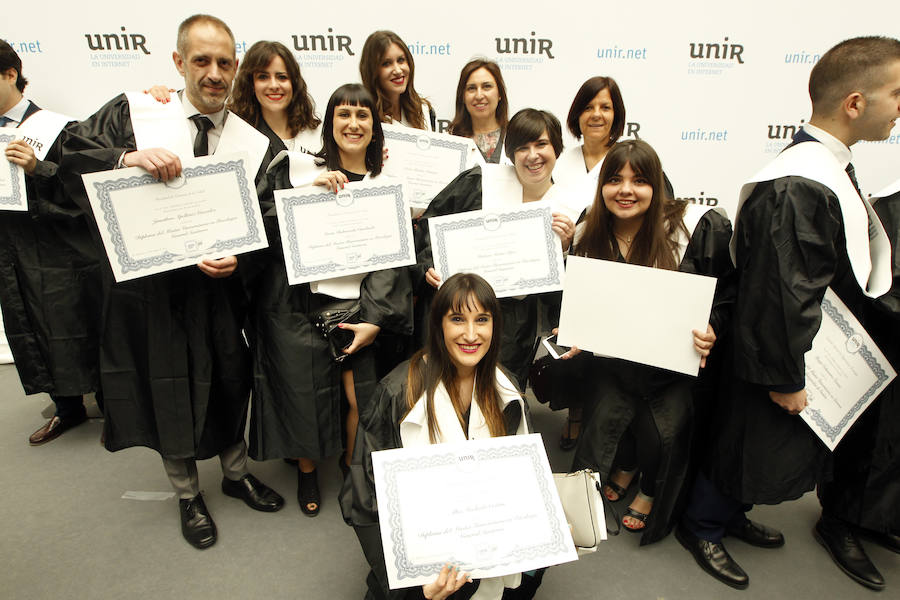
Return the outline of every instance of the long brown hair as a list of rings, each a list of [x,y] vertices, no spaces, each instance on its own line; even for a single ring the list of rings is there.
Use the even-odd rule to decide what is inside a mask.
[[[380,30],[369,35],[364,44],[360,58],[359,67],[361,79],[363,84],[376,101],[377,115],[382,122],[388,122],[388,113],[393,107],[381,88],[379,80],[379,70],[384,56],[391,44],[397,44],[404,53],[409,67],[409,73],[406,91],[399,98],[401,113],[406,116],[407,120],[412,127],[419,129],[426,129],[423,111],[423,106],[430,108],[431,104],[417,94],[414,88],[414,79],[415,67],[412,55],[408,47],[398,35],[392,31]]]
[[[230,110],[256,127],[262,117],[261,108],[255,94],[254,79],[256,73],[266,69],[274,57],[278,56],[283,60],[292,88],[292,100],[287,108],[289,132],[294,136],[304,129],[314,130],[322,122],[315,114],[314,102],[308,91],[307,85],[301,75],[298,63],[288,48],[276,41],[258,41],[251,46],[240,63],[229,104]]]
[[[484,417],[492,437],[507,435],[500,396],[497,390],[496,371],[500,350],[500,342],[502,334],[502,319],[499,303],[490,285],[480,276],[469,273],[459,273],[448,278],[435,293],[428,319],[428,333],[425,347],[414,355],[410,363],[407,382],[407,406],[411,410],[424,393],[426,400],[427,423],[431,442],[436,443],[440,430],[439,425],[434,417],[434,393],[439,383],[444,384],[461,425],[465,427],[457,383],[458,373],[448,352],[443,333],[443,320],[448,311],[461,312],[465,309],[474,310],[477,302],[492,318],[492,340],[489,348],[475,369],[475,400]]]
[[[509,122],[508,115],[508,102],[505,84],[499,67],[496,62],[487,59],[477,58],[466,64],[461,71],[456,93],[455,110],[455,116],[448,129],[451,134],[467,137],[473,137],[473,126],[471,116],[465,105],[465,93],[468,80],[471,75],[479,69],[484,68],[491,74],[496,83],[499,99],[495,114],[496,121],[500,125],[501,131],[505,131]]]
[[[664,176],[658,155],[649,144],[640,140],[626,140],[615,144],[605,158],[599,174],[599,183],[593,204],[585,217],[585,227],[573,250],[576,255],[615,261],[619,255],[619,249],[613,232],[614,218],[607,209],[603,197],[603,186],[628,164],[634,172],[648,180],[653,190],[650,206],[644,216],[643,222],[625,258],[628,263],[671,270],[678,270],[677,247],[677,232],[688,233],[683,221],[686,204],[670,198],[665,193]]]

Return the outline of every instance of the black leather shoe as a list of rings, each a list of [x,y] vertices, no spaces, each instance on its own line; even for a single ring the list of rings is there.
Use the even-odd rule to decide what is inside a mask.
[[[813,534],[816,540],[823,545],[839,568],[845,572],[848,576],[862,585],[875,590],[884,589],[885,583],[882,576],[866,554],[862,546],[851,528],[839,520],[821,518],[814,527]]]
[[[75,416],[64,419],[64,420],[57,416],[53,416],[47,423],[32,434],[29,438],[30,445],[40,445],[56,439],[66,431],[88,420],[85,413]]]
[[[217,529],[205,505],[202,495],[199,494],[191,499],[179,499],[179,505],[181,517],[181,527],[184,538],[193,546],[198,549],[205,549],[215,544],[217,540]]]
[[[718,580],[736,589],[746,589],[749,584],[749,577],[743,570],[732,558],[722,544],[701,539],[697,537],[681,525],[676,528],[676,537],[683,547],[689,551],[701,568]]]
[[[743,522],[738,525],[729,525],[726,530],[726,535],[737,538],[751,545],[766,548],[773,548],[783,546],[785,542],[783,534],[776,530],[765,525],[744,518]]]
[[[276,492],[261,482],[251,474],[246,474],[241,479],[234,481],[223,477],[222,486],[222,492],[229,496],[241,499],[251,508],[265,512],[274,512],[280,510],[284,505],[284,499]]]

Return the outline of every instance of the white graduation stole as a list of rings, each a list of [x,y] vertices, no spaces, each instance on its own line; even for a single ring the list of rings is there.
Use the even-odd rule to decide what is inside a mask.
[[[861,197],[852,184],[845,170],[831,151],[819,142],[805,142],[787,148],[774,160],[746,182],[741,188],[734,225],[736,232],[741,209],[745,201],[759,183],[789,176],[797,176],[818,182],[827,187],[838,197],[841,210],[849,260],[856,280],[866,296],[876,298],[889,291],[892,281],[890,243],[879,219],[868,201]],[[735,260],[735,237],[733,237],[730,246],[732,260]]]
[[[27,117],[17,128],[17,138],[22,139],[32,147],[38,160],[44,160],[48,152],[64,127],[74,119],[68,116],[42,109]]]

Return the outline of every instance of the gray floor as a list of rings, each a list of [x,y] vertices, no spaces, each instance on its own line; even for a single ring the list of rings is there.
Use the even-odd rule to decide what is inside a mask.
[[[99,445],[101,422],[97,417],[45,446],[29,447],[26,437],[53,412],[47,396],[24,397],[14,366],[0,366],[0,451],[3,455],[0,556],[0,598],[178,598],[359,599],[364,594],[365,563],[352,530],[343,523],[335,500],[339,473],[334,459],[323,465],[321,480],[325,500],[321,515],[313,520],[303,516],[296,505],[294,472],[279,460],[252,464],[252,472],[282,493],[289,502],[285,509],[275,514],[258,513],[223,495],[218,487],[221,475],[215,460],[202,462],[199,469],[208,505],[219,528],[219,542],[203,552],[192,549],[180,536],[176,500],[146,501],[121,499],[125,491],[170,491],[157,454],[146,449],[131,449],[111,455]],[[785,531],[787,546],[776,550],[760,550],[733,540],[728,549],[752,577],[749,591],[734,591],[704,574],[672,536],[650,547],[638,548],[638,537],[625,532],[605,543],[598,553],[549,570],[537,597],[545,599],[646,598],[656,599],[745,598],[870,598],[875,594],[842,575],[809,533],[819,513],[814,495],[808,495],[792,504],[754,509],[752,517]],[[555,448],[563,417],[539,405],[534,409],[536,429],[546,433],[553,470],[565,470],[571,457]],[[889,583],[881,597],[897,598],[900,593],[900,556],[869,544],[867,548]],[[96,417],[95,405],[88,409]]]

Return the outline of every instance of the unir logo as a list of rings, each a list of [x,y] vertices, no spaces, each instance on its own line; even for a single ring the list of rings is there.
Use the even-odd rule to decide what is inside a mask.
[[[677,200],[687,202],[694,204],[709,206],[717,206],[719,202],[717,197],[709,197],[705,196],[703,191],[701,191],[698,197],[680,197],[675,199]]]
[[[141,50],[145,55],[149,55],[150,51],[146,47],[146,38],[143,34],[125,33],[126,29],[123,25],[120,33],[96,34],[84,34],[88,45],[89,49],[93,51],[132,50]]]
[[[536,33],[532,30],[530,38],[495,38],[496,44],[496,49],[498,54],[545,54],[550,60],[555,58],[551,52],[553,43],[551,39],[535,38]]]
[[[333,35],[333,28],[328,28],[328,35],[314,35],[310,34],[292,35],[294,50],[301,52],[338,52],[345,51],[350,57],[355,55],[351,48],[352,40],[350,36],[344,35]]]
[[[800,128],[800,125],[790,124],[768,124],[768,139],[772,139],[785,140],[792,139]],[[801,119],[800,123],[801,125],[806,121]]]
[[[744,48],[742,44],[729,43],[729,38],[725,37],[723,42],[719,43],[690,42],[690,57],[693,59],[704,59],[735,60],[740,64],[745,64],[742,55]]]

